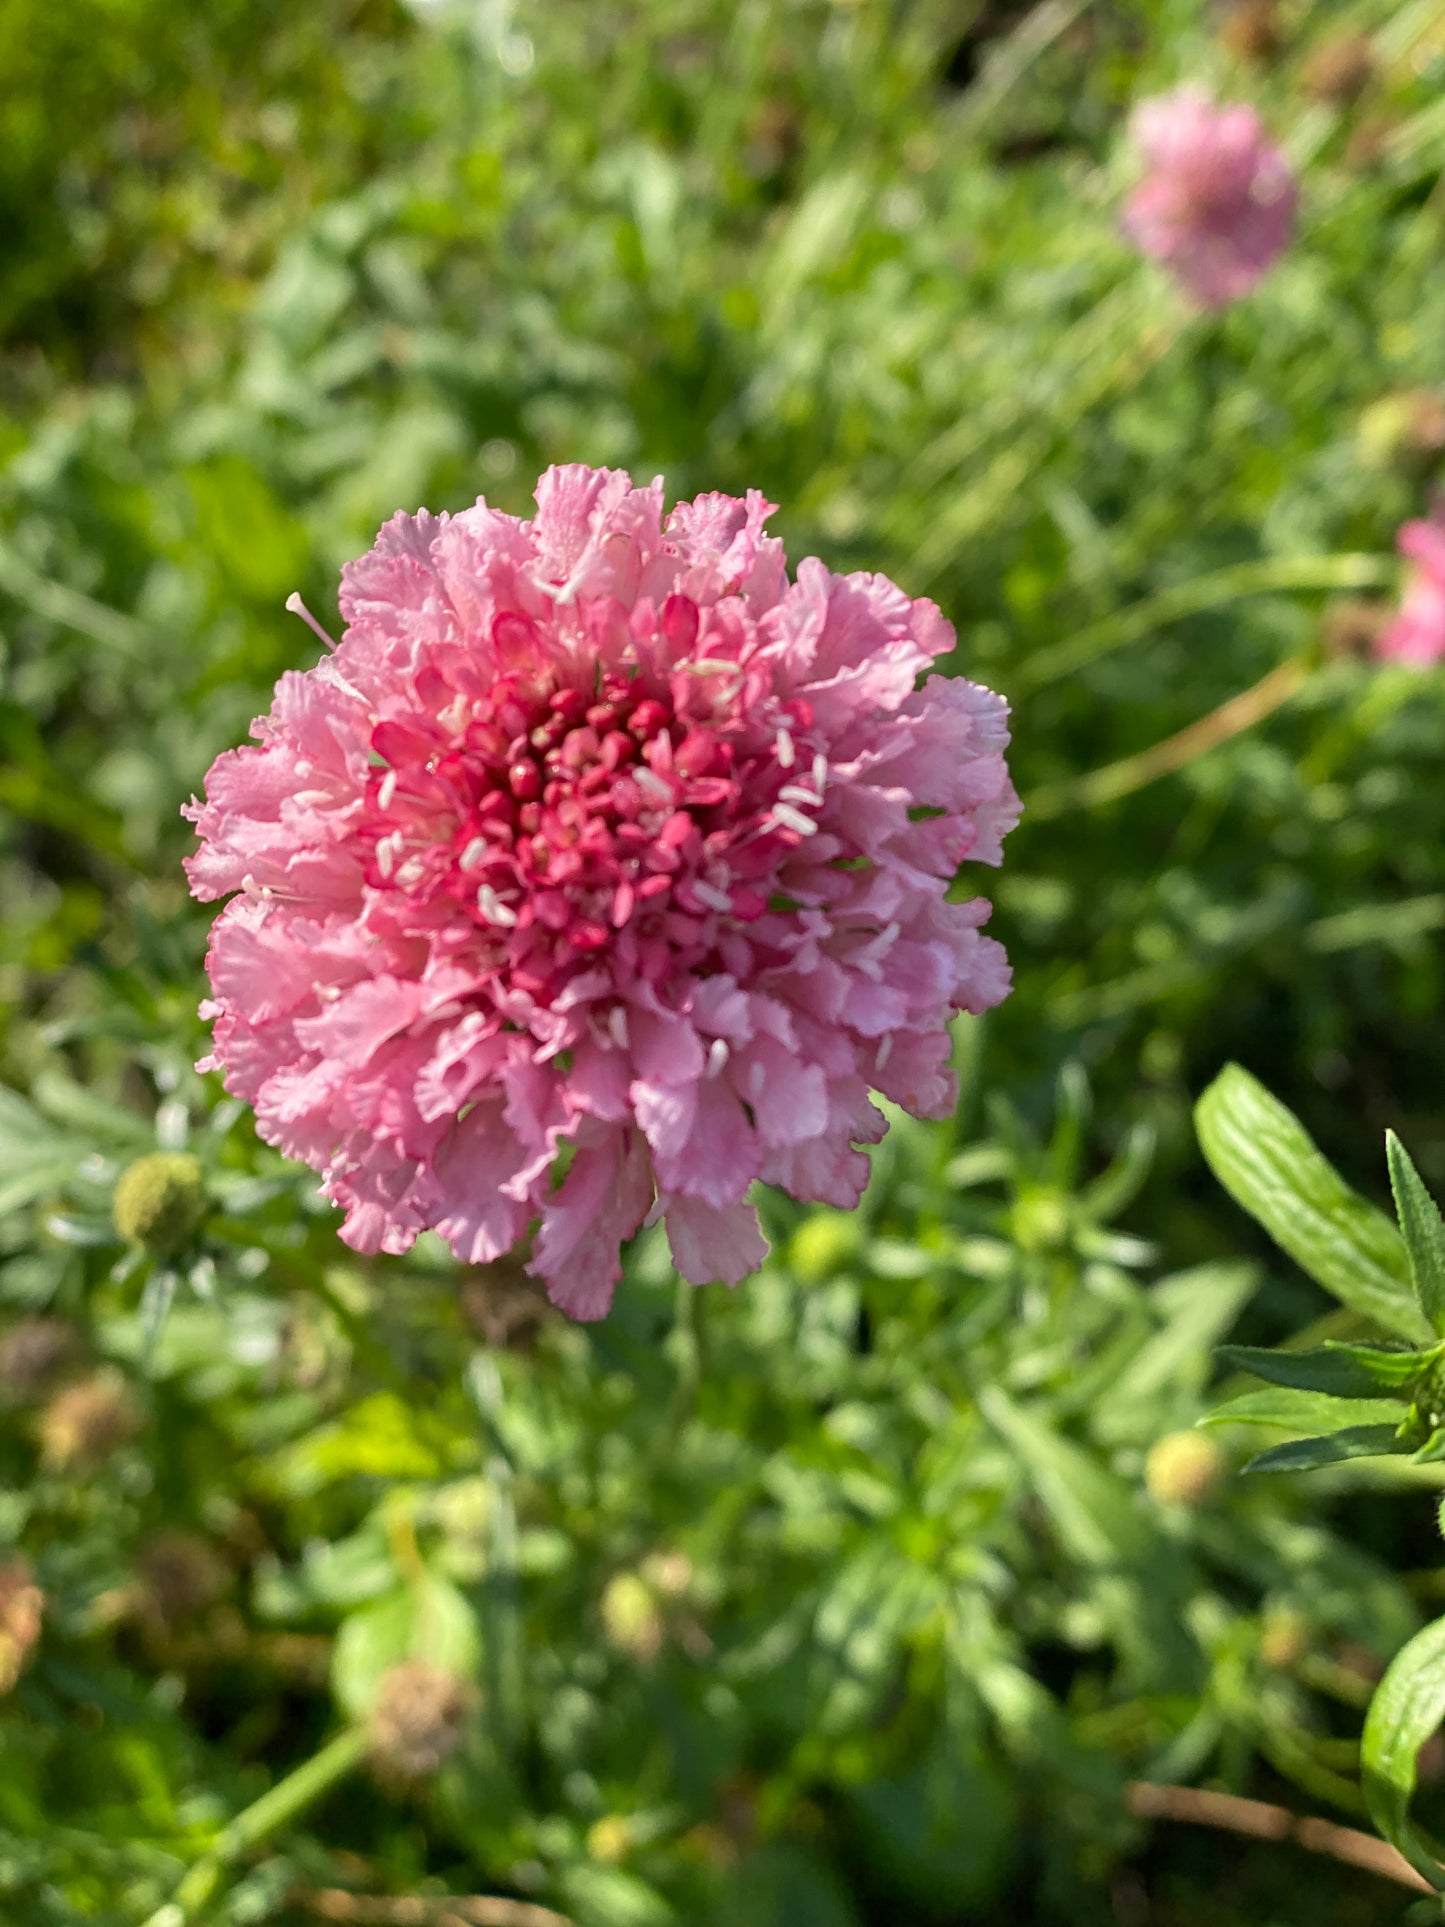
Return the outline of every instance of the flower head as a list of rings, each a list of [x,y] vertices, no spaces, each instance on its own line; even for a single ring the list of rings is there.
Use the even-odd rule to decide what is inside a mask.
[[[404,1785],[429,1779],[461,1744],[470,1699],[465,1681],[418,1658],[394,1664],[383,1674],[369,1724],[371,1760],[384,1780]]]
[[[1399,661],[1418,668],[1428,668],[1445,658],[1445,508],[1440,508],[1430,519],[1407,522],[1397,534],[1397,549],[1413,566],[1408,572],[1399,612],[1380,632],[1375,648],[1379,658]]]
[[[222,754],[192,815],[204,845],[187,866],[197,896],[236,895],[217,919],[209,953],[215,1055],[231,1091],[254,1102],[262,1136],[320,1169],[354,1248],[399,1252],[433,1226],[465,1262],[493,1261],[540,1219],[529,1266],[573,1316],[602,1316],[620,1272],[618,1246],[652,1213],[663,1215],[683,1275],[738,1282],[766,1255],[747,1190],[756,1178],[845,1208],[857,1202],[884,1122],[869,1089],[921,1115],[952,1107],[946,1018],[997,1004],[1009,987],[1003,950],[980,932],[988,903],[947,899],[965,857],[995,864],[1019,809],[1005,766],[1006,705],[972,682],[921,673],[956,640],[936,608],[875,575],[836,576],[809,558],[791,582],[762,497],[703,496],[664,517],[661,481],[639,490],[623,473],[564,466],[542,476],[531,522],[488,509],[393,519],[343,578],[344,640],[313,671],[284,675],[256,746]]]
[[[1131,134],[1149,169],[1126,203],[1125,229],[1142,252],[1161,261],[1192,299],[1204,307],[1224,306],[1249,292],[1291,239],[1298,196],[1297,185],[1280,151],[1269,141],[1257,114],[1245,105],[1215,106],[1203,92],[1188,86],[1171,95],[1141,103],[1131,119]]]
[[[194,1156],[181,1152],[156,1151],[142,1156],[127,1166],[116,1183],[112,1204],[113,1221],[119,1234],[129,1242],[139,1243],[157,1256],[170,1256],[186,1244],[205,1210],[205,1190],[201,1166]]]

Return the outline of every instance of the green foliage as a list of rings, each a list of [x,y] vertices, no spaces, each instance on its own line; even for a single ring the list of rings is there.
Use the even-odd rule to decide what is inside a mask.
[[[1445,384],[1438,9],[1413,2],[1281,10],[1285,46],[1267,68],[1227,52],[1211,9],[1152,0],[1115,8],[959,9],[926,0],[571,0],[521,7],[10,0],[0,43],[0,1569],[18,1548],[46,1597],[43,1634],[0,1704],[0,1913],[29,1927],[136,1927],[189,1879],[215,1927],[300,1926],[309,1889],[517,1894],[592,1926],[1114,1919],[1109,1870],[1141,1847],[1124,1782],[1204,1778],[1359,1814],[1358,1707],[1429,1601],[1416,1514],[1440,1484],[1438,1223],[1397,1156],[1404,1242],[1311,1143],[1374,1193],[1360,1133],[1396,1120],[1435,1189],[1445,1177],[1440,871],[1439,682],[1327,647],[1350,629],[1336,598],[1394,593],[1394,527],[1424,507],[1440,451],[1407,444],[1413,396]],[[891,573],[958,624],[957,667],[1011,695],[1025,817],[991,890],[1017,975],[1009,1005],[958,1033],[966,1103],[951,1124],[894,1127],[857,1215],[769,1207],[775,1256],[739,1293],[678,1294],[658,1244],[640,1240],[613,1318],[587,1333],[560,1323],[509,1267],[460,1271],[427,1239],[406,1262],[357,1260],[306,1175],[275,1158],[194,1063],[206,914],[186,898],[179,805],[315,644],[282,607],[293,589],[330,625],[336,570],[395,509],[490,500],[519,513],[548,460],[612,461],[689,491],[766,489],[792,553]],[[1259,104],[1305,174],[1301,240],[1247,304],[1192,317],[1118,234],[1129,104],[1192,74]],[[385,1670],[408,1658],[456,1669],[476,1692],[461,1748],[421,1787],[381,1784],[355,1738]],[[1383,1918],[1362,1877],[1327,1868],[1313,1890],[1218,1849],[1191,1894],[1163,1885],[1168,1921]],[[1297,1480],[1233,1478],[1244,1427],[1189,1433],[1221,1401],[1213,1355],[1237,1331],[1224,1364],[1268,1379]],[[1286,662],[1302,665],[1289,706],[1146,786],[1134,760]],[[117,1182],[155,1155],[199,1166],[205,1211],[159,1241],[117,1234]],[[1366,1793],[1402,1841],[1419,1714],[1372,1713]],[[1233,1068],[1202,1099],[1200,1134],[1225,1186],[1330,1295],[1291,1275],[1198,1178],[1189,1102],[1234,1054],[1290,1104]],[[1344,29],[1370,34],[1376,72],[1353,105],[1311,94],[1309,60]],[[1184,1431],[1224,1469],[1171,1483],[1152,1452]],[[1146,1868],[1192,1866],[1180,1828]]]

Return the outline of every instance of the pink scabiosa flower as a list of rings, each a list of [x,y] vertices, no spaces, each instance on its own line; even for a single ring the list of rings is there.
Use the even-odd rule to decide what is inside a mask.
[[[204,846],[187,864],[195,895],[232,898],[215,922],[209,954],[215,1066],[255,1109],[263,1137],[318,1169],[357,1250],[399,1252],[430,1226],[467,1262],[493,1261],[540,1221],[528,1261],[557,1304],[581,1319],[604,1315],[620,1272],[619,1243],[660,1214],[685,1278],[737,1282],[767,1253],[747,1191],[757,1178],[844,1209],[858,1202],[884,1122],[870,1089],[919,1115],[944,1115],[954,1102],[946,1018],[998,1004],[1010,986],[1003,949],[981,933],[988,903],[950,901],[949,886],[964,858],[994,863],[1019,807],[1005,767],[1006,704],[973,682],[921,673],[956,640],[937,608],[874,574],[837,576],[808,558],[791,581],[762,496],[705,495],[663,517],[662,482],[636,489],[625,474],[574,466],[545,473],[531,522],[478,505],[456,516],[398,515],[343,577],[344,640],[310,672],[285,674],[250,746],[219,756],[191,816]]]
[[[1124,219],[1125,230],[1143,253],[1159,260],[1194,301],[1205,307],[1222,307],[1248,293],[1288,243],[1293,228],[1299,190],[1284,158],[1267,137],[1258,115],[1245,105],[1216,106],[1202,91],[1188,86],[1171,95],[1141,103],[1131,119],[1131,137],[1147,162],[1149,172],[1127,200]]]
[[[1445,505],[1440,506],[1428,520],[1414,520],[1403,525],[1397,534],[1397,549],[1414,566],[1408,571],[1399,612],[1380,632],[1374,648],[1381,659],[1399,661],[1418,668],[1428,668],[1445,658]]]

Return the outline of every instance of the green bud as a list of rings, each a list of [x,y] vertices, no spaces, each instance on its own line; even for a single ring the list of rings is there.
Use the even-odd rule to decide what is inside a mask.
[[[129,1165],[116,1183],[112,1203],[113,1222],[120,1235],[158,1257],[170,1257],[186,1245],[204,1213],[206,1202],[202,1170],[196,1157],[181,1152],[155,1152],[141,1157]]]
[[[1227,1469],[1227,1461],[1224,1451],[1214,1438],[1203,1432],[1190,1430],[1168,1434],[1158,1440],[1149,1451],[1145,1464],[1145,1483],[1151,1497],[1161,1505],[1198,1507],[1213,1497],[1223,1482]]]

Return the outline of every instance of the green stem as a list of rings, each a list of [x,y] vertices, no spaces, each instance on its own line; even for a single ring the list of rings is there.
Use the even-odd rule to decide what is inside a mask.
[[[365,1753],[368,1738],[363,1728],[348,1729],[261,1796],[224,1828],[211,1847],[185,1874],[171,1899],[150,1916],[143,1927],[191,1927],[215,1896],[229,1869],[274,1833],[291,1822],[353,1770]]]
[[[1365,553],[1260,559],[1214,571],[1149,596],[1090,625],[1064,642],[1026,658],[1011,675],[1013,689],[1026,690],[1050,683],[1135,641],[1143,640],[1168,623],[1254,595],[1282,591],[1357,590],[1390,585],[1398,576],[1398,564],[1393,558]]]
[[[1181,769],[1278,709],[1296,693],[1311,674],[1311,665],[1302,658],[1288,658],[1258,682],[1176,734],[1135,755],[1103,767],[1074,780],[1046,787],[1025,800],[1028,821],[1048,820],[1076,809],[1087,809],[1119,798]]]

